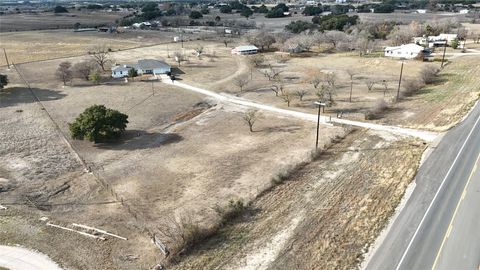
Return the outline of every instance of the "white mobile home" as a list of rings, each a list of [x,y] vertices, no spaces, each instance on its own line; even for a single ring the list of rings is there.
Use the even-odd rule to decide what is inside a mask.
[[[388,57],[400,58],[411,59],[415,58],[421,55],[424,55],[428,53],[425,49],[425,48],[416,44],[407,44],[403,45],[394,47],[386,47],[385,50],[385,56]]]
[[[244,46],[239,46],[231,50],[232,55],[233,54],[242,55],[254,54],[258,53],[258,49],[256,46],[250,45],[246,45]]]

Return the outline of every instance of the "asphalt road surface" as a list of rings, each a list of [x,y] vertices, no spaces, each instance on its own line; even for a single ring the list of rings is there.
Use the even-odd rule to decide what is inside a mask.
[[[0,267],[5,267],[12,270],[61,270],[61,268],[55,263],[49,259],[46,255],[36,252],[30,250],[25,248],[20,247],[6,246],[0,245]]]
[[[392,225],[383,242],[378,248],[367,265],[366,269],[371,270],[401,269],[416,270],[444,269],[453,270],[478,270],[480,263],[480,115],[480,105],[479,103],[465,120],[446,134],[436,148],[420,168],[416,178],[416,187],[405,206]]]

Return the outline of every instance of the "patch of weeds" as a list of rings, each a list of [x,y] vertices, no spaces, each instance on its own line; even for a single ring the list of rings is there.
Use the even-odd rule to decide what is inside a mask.
[[[235,200],[231,199],[226,206],[222,207],[218,205],[214,207],[215,212],[218,214],[221,220],[220,221],[221,225],[224,225],[230,223],[242,215],[248,210],[250,209],[251,205],[249,204],[245,204],[242,199]]]

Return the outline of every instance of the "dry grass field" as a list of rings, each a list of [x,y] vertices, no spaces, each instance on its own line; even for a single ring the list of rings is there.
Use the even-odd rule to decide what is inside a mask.
[[[151,234],[160,232],[172,216],[190,216],[194,222],[207,227],[220,219],[214,207],[239,199],[252,203],[252,209],[236,223],[228,224],[205,243],[183,257],[177,269],[298,269],[323,268],[350,269],[358,263],[364,251],[383,227],[415,174],[424,145],[416,140],[358,129],[350,135],[344,127],[322,126],[320,145],[331,146],[317,159],[310,163],[315,136],[315,124],[260,111],[252,133],[242,119],[247,108],[219,102],[171,85],[155,82],[107,80],[98,85],[76,79],[66,87],[53,76],[62,58],[17,65],[44,107],[37,104],[14,70],[0,70],[9,75],[10,85],[0,93],[0,174],[0,204],[10,207],[0,215],[0,224],[6,233],[0,235],[0,243],[21,243],[28,247],[40,250],[69,269],[149,269],[163,258],[150,240]],[[479,95],[478,69],[472,67],[479,57],[459,57],[452,60],[440,74],[438,82],[397,103],[390,103],[395,94],[400,62],[382,57],[361,57],[351,54],[316,54],[312,57],[291,57],[285,63],[277,61],[274,53],[266,53],[267,63],[280,72],[285,91],[291,94],[303,89],[309,91],[302,101],[294,95],[289,109],[315,113],[315,89],[307,80],[312,70],[336,74],[337,91],[334,105],[324,112],[335,118],[340,111],[345,118],[364,120],[366,111],[374,107],[377,99],[385,99],[391,106],[377,122],[437,130],[447,128],[458,121]],[[259,72],[267,66],[251,69],[244,56],[232,56],[229,48],[243,43],[237,41],[226,47],[220,42],[198,40],[182,44],[165,44],[120,51],[116,50],[135,46],[143,39],[132,34],[111,53],[112,62],[131,64],[142,58],[164,59],[174,67],[174,71],[182,82],[220,92],[225,92],[255,101],[287,109],[287,104],[270,90],[273,83]],[[130,115],[127,132],[120,142],[112,144],[96,144],[68,139],[68,125],[81,111],[94,104],[102,104]],[[56,53],[46,48],[54,45],[60,55],[73,55],[91,45],[86,41],[103,34],[91,33],[74,34],[59,30],[36,33],[2,33],[12,37],[11,49],[20,39],[34,41],[36,35],[52,36],[43,40],[37,59],[52,58]],[[69,232],[58,231],[37,220],[46,215],[52,222],[65,225],[75,222],[106,229],[126,237],[129,241],[117,240],[97,241]],[[426,63],[407,60],[404,71],[404,80],[416,78]],[[302,163],[282,185],[272,187],[272,178]],[[239,76],[252,77],[249,83],[241,93],[233,80]],[[354,71],[352,103],[348,100],[350,81],[347,70]],[[183,53],[186,59],[179,67],[172,56],[176,52]],[[365,82],[372,78],[378,83],[368,92]],[[193,50],[201,45],[204,51],[201,57],[195,56]],[[76,153],[82,158],[93,174],[86,172]],[[89,56],[67,58],[74,64]],[[103,42],[118,40],[106,33]],[[71,45],[56,46],[73,37]],[[381,84],[384,79],[387,83],[387,91]],[[20,48],[15,54],[21,58]],[[66,135],[68,143],[61,136]]]
[[[73,26],[76,22],[80,23],[83,27],[93,27],[112,23],[126,15],[125,13],[90,12],[77,12],[62,14],[55,14],[51,12],[44,12],[46,13],[34,14],[20,14],[2,15],[0,18],[0,32],[22,31],[51,29],[68,28],[73,28]]]
[[[409,139],[399,139],[387,134],[380,134],[373,132],[355,131],[342,141],[329,148],[318,160],[307,165],[291,176],[288,181],[253,201],[249,211],[218,234],[184,258],[174,269],[355,269],[361,260],[366,249],[380,232],[402,197],[406,186],[414,178],[424,145]]]
[[[301,57],[287,58],[287,63],[280,63],[275,59],[279,56],[272,54],[266,54],[267,62],[261,67],[251,69],[245,56],[235,57],[237,68],[236,72],[219,80],[210,80],[208,76],[196,76],[195,72],[188,73],[180,77],[188,83],[220,92],[228,92],[252,100],[285,108],[288,106],[284,99],[277,97],[271,89],[273,85],[283,85],[284,91],[291,96],[290,109],[316,113],[316,108],[313,102],[319,99],[315,93],[319,90],[310,83],[311,72],[334,73],[336,89],[333,99],[334,105],[325,109],[325,114],[334,117],[341,113],[344,118],[365,121],[365,114],[374,108],[380,100],[385,100],[389,108],[384,111],[374,122],[435,130],[445,130],[457,123],[477,98],[479,90],[477,78],[479,74],[475,64],[479,60],[479,56],[467,56],[455,58],[440,72],[436,83],[428,85],[412,96],[403,98],[397,103],[396,99],[401,62],[397,60],[383,57],[360,57],[349,54],[328,54],[311,57]],[[422,68],[441,66],[439,62],[427,63],[413,60],[405,61],[402,82],[403,86],[409,81],[420,79]],[[260,71],[268,69],[269,64],[280,73],[279,80],[268,80]],[[248,78],[248,83],[241,92],[234,80],[238,77]],[[353,81],[352,102],[350,102],[350,80],[349,71],[354,72]],[[367,89],[366,81],[375,81],[372,91]],[[297,95],[297,91],[306,91],[305,95],[301,101]],[[400,92],[402,96],[405,90],[402,86]],[[327,84],[325,80],[319,84]]]
[[[140,31],[122,30],[118,33],[111,34],[100,32],[73,32],[73,30],[63,30],[28,31],[18,32],[0,33],[0,48],[5,48],[9,58],[10,63],[16,63],[18,64],[26,62],[85,55],[93,47],[97,45],[104,45],[115,51],[156,44],[169,42],[173,41],[174,33],[154,31]],[[6,65],[6,59],[2,56],[0,60],[0,66]]]
[[[151,83],[138,82],[125,84],[95,86],[75,81],[73,86],[62,87],[53,77],[53,72],[61,59],[18,65],[46,110],[38,106],[13,70],[7,71],[11,82],[8,88],[0,93],[0,110],[2,129],[1,159],[2,197],[1,204],[11,208],[0,218],[6,233],[2,234],[1,243],[21,243],[29,247],[41,250],[66,267],[77,269],[98,269],[99,260],[103,269],[144,269],[159,261],[159,254],[148,240],[149,234],[157,231],[159,223],[174,213],[192,215],[196,222],[210,224],[218,218],[213,208],[216,204],[224,204],[230,199],[252,199],[260,192],[271,185],[271,177],[284,168],[307,159],[314,144],[314,125],[262,112],[251,134],[242,119],[245,108],[207,101],[198,95],[157,82],[152,93]],[[84,172],[83,168],[46,115],[48,111],[63,134],[68,135],[67,123],[87,107],[94,104],[102,104],[129,114],[129,123],[125,137],[120,143],[108,145],[69,140],[77,152],[98,177]],[[41,216],[47,216],[55,223],[65,225],[75,222],[103,228],[129,238],[128,242],[113,241],[97,244],[92,240],[75,234],[55,230],[38,221]],[[343,134],[341,127],[326,127],[322,133],[321,144],[329,142],[332,137]],[[133,260],[125,259],[128,254],[138,258]],[[18,226],[26,229],[15,230]]]

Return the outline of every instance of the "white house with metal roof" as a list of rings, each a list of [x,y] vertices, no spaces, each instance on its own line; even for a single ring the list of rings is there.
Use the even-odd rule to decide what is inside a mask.
[[[143,60],[138,60],[137,64],[132,66],[124,65],[117,65],[112,68],[112,78],[121,78],[128,77],[128,72],[132,69],[136,69],[139,75],[146,75],[150,74],[153,75],[166,74],[171,72],[171,66],[165,62],[160,60],[150,59],[141,59]]]
[[[111,77],[112,76],[114,78],[120,78],[127,77],[129,72],[133,67],[125,65],[116,65],[118,66],[114,66],[111,71],[112,73]]]
[[[231,50],[232,55],[233,54],[242,55],[254,54],[258,53],[258,49],[256,46],[252,45],[242,45],[244,46],[239,46]]]
[[[385,51],[385,56],[388,57],[400,58],[411,59],[418,57],[418,56],[428,54],[424,47],[420,46],[416,44],[406,44],[404,45],[392,47],[386,47],[384,51]]]

